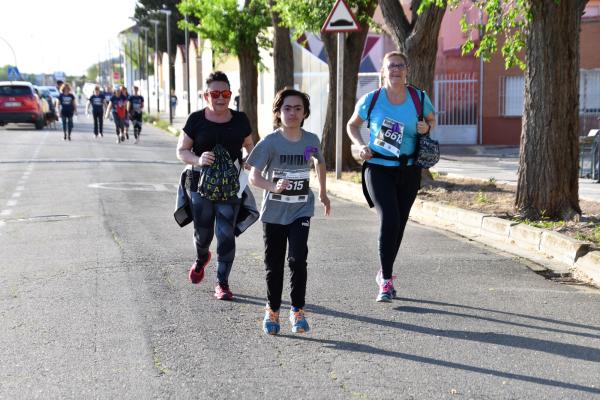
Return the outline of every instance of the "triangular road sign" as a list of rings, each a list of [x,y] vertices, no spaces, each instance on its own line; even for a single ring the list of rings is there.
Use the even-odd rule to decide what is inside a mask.
[[[337,0],[320,31],[323,33],[352,32],[356,32],[362,30],[351,10],[344,0]]]
[[[8,79],[11,81],[15,81],[20,79],[20,74],[17,67],[15,66],[9,66],[7,71]]]

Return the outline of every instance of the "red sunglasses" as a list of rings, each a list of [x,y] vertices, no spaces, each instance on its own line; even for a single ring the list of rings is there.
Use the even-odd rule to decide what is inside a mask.
[[[208,92],[213,99],[218,99],[221,94],[224,99],[229,99],[232,95],[232,91],[228,90],[220,90],[222,91],[217,90],[213,90]]]

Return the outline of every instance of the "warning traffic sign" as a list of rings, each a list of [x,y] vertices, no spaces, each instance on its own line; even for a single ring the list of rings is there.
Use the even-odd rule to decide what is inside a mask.
[[[362,30],[351,10],[344,0],[337,0],[333,7],[333,8],[320,31],[323,33],[352,32],[356,32]]]

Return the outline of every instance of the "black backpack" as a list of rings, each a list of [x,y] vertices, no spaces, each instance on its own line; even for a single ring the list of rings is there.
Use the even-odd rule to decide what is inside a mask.
[[[228,151],[220,144],[216,144],[212,151],[215,156],[215,160],[213,164],[209,166],[203,166],[201,170],[200,179],[198,185],[198,192],[203,197],[212,201],[226,201],[238,198],[238,192],[240,188],[239,177],[240,171],[236,167]]]

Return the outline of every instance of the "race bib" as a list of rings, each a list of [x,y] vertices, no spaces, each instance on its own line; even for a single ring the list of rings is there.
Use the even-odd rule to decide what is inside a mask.
[[[381,127],[374,141],[375,145],[382,147],[392,153],[397,157],[400,155],[400,148],[403,138],[404,124],[402,123],[386,117],[383,122]]]
[[[289,181],[288,185],[284,191],[278,194],[274,193],[269,193],[269,199],[275,201],[290,203],[301,203],[308,202],[310,170],[289,171],[275,170],[274,169],[272,178],[275,183],[280,179],[285,179]]]

